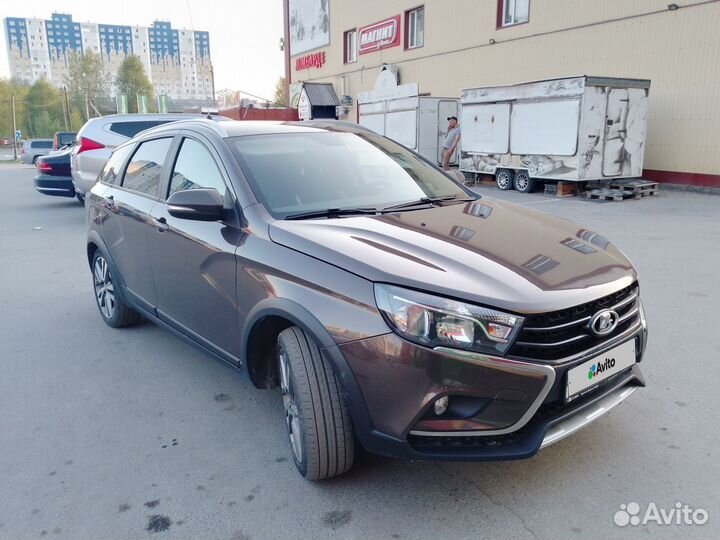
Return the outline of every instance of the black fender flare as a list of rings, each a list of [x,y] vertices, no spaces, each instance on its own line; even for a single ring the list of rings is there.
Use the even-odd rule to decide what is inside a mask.
[[[366,406],[364,397],[353,373],[348,363],[337,344],[323,324],[308,310],[298,303],[288,299],[278,298],[266,298],[254,306],[247,316],[246,323],[241,334],[241,349],[244,362],[247,356],[248,339],[255,325],[264,318],[270,316],[277,316],[288,320],[311,336],[319,345],[322,351],[329,360],[347,404],[355,429],[355,434],[364,445],[373,429],[369,413]]]
[[[99,250],[104,254],[109,265],[112,273],[116,282],[120,281],[118,289],[124,301],[128,301],[127,295],[125,294],[126,286],[124,279],[117,266],[110,251],[101,236],[96,231],[92,230],[89,231],[86,243],[86,257],[87,255],[87,249],[91,243],[96,245]],[[88,258],[88,264],[92,273],[92,259]],[[134,302],[131,302],[134,306]]]

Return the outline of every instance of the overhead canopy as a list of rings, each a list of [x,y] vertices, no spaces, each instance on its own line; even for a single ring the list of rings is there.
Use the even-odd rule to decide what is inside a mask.
[[[306,93],[311,106],[337,106],[341,105],[339,100],[331,83],[304,83],[303,87]]]
[[[337,107],[340,106],[340,102],[331,83],[302,83],[302,87],[298,104],[298,112],[300,120],[327,119],[337,119]]]

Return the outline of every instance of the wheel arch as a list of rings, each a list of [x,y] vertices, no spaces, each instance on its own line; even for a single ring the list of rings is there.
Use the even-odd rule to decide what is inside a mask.
[[[88,234],[88,238],[86,244],[86,253],[88,262],[88,266],[92,269],[93,258],[96,251],[100,250],[105,256],[109,264],[115,280],[120,282],[124,291],[125,283],[122,274],[120,273],[116,264],[107,246],[97,231],[91,230]]]
[[[274,364],[274,352],[276,343],[267,340],[275,339],[280,332],[289,326],[298,326],[315,340],[322,349],[335,346],[335,342],[325,327],[305,308],[292,300],[277,298],[268,298],[257,304],[249,314],[243,331],[241,335],[241,348],[249,377],[257,388],[272,388],[276,386],[276,372]]]
[[[289,326],[297,326],[318,342],[321,350],[329,361],[340,386],[342,394],[347,404],[358,436],[363,440],[372,429],[372,423],[360,388],[350,367],[330,333],[320,321],[307,309],[295,301],[279,298],[268,298],[257,304],[248,315],[247,321],[241,334],[241,349],[246,366],[246,372],[252,383],[259,388],[272,388],[277,384],[275,359],[276,335]],[[268,343],[266,332],[270,328],[277,332],[272,343]],[[253,346],[260,344],[260,349]]]

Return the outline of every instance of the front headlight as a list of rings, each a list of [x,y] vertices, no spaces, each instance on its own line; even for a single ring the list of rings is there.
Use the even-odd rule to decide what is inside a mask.
[[[406,339],[428,347],[442,346],[470,350],[492,354],[503,354],[508,349],[521,325],[524,318],[487,308],[385,284],[375,284],[375,296],[378,307],[393,330]]]

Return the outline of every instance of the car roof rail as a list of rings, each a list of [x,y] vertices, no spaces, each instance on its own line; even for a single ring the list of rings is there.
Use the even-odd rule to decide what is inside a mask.
[[[133,139],[148,133],[155,132],[161,132],[168,129],[179,129],[185,127],[202,127],[211,129],[221,137],[227,137],[228,135],[227,131],[219,126],[223,122],[200,118],[192,118],[190,119],[185,119],[177,120],[154,126],[145,130],[138,132]]]

